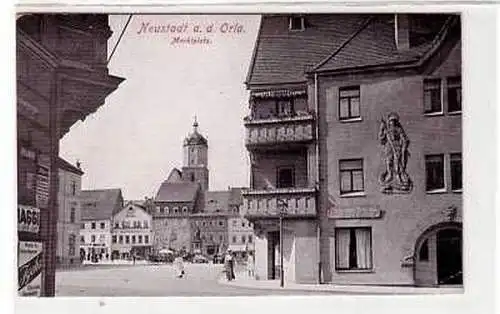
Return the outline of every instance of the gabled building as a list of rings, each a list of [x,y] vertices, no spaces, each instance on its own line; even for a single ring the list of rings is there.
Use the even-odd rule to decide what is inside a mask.
[[[462,210],[461,129],[461,66],[460,19],[459,15],[429,14],[334,14],[330,15],[265,15],[262,20],[246,84],[250,92],[251,115],[244,122],[247,129],[247,146],[252,161],[250,190],[244,193],[244,215],[256,225],[256,272],[259,279],[275,279],[279,273],[279,252],[283,249],[285,281],[296,282],[433,285],[462,283],[461,214]],[[278,212],[284,213],[284,247],[279,249]]]
[[[146,259],[151,252],[152,242],[152,220],[151,215],[147,212],[146,208],[133,202],[128,202],[120,211],[113,215],[112,221],[111,244],[111,259],[129,259],[134,256],[139,258]]]
[[[162,183],[154,199],[153,225],[154,237],[154,250],[157,252],[162,249],[166,249],[171,248],[177,250],[185,249],[188,250],[191,246],[191,242],[189,218],[190,214],[197,211],[197,205],[200,193],[200,187],[198,183],[189,181],[185,182],[179,182],[175,180],[170,180],[174,178],[178,170],[174,169],[168,179]]]
[[[183,146],[184,164],[181,170],[174,168],[160,187],[154,199],[153,224],[154,238],[154,250],[157,252],[162,249],[182,250],[200,253],[210,258],[227,250],[229,246],[229,238],[228,219],[232,217],[239,217],[242,201],[241,194],[242,188],[229,188],[223,191],[209,191],[208,150],[208,140],[198,132],[198,123],[195,119],[193,126],[193,132],[188,135],[184,141]]]
[[[100,189],[98,190],[85,190],[81,191],[81,206],[82,210],[81,215],[80,242],[80,253],[86,261],[92,261],[109,260],[111,257],[111,248],[112,240],[111,236],[113,228],[112,220],[114,215],[121,211],[124,207],[121,189]]]
[[[57,260],[58,266],[64,266],[80,264],[82,259],[80,255],[80,245],[79,238],[81,219],[81,201],[80,197],[81,189],[81,178],[84,173],[80,167],[79,161],[75,166],[63,159],[59,157],[59,179],[58,202],[58,209],[59,207],[57,226],[58,243],[57,250]]]

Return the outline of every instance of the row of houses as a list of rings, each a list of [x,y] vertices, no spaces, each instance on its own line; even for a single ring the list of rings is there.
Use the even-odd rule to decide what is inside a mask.
[[[174,168],[166,179],[159,187],[155,197],[137,201],[124,201],[121,189],[81,190],[81,177],[83,173],[79,163],[74,166],[60,158],[58,244],[57,262],[61,265],[70,265],[84,261],[128,259],[135,255],[145,258],[152,254],[156,255],[163,250],[172,250],[203,254],[211,258],[230,249],[241,258],[254,251],[255,236],[252,223],[243,217],[242,212],[243,199],[242,194],[246,189],[229,187],[226,191],[209,191],[208,150],[208,141],[198,132],[198,124],[195,120],[192,133],[184,140],[184,165],[181,170]]]
[[[277,279],[284,268],[284,282],[311,283],[421,285],[462,284],[462,162],[461,29],[460,16],[449,14],[316,14],[296,15],[270,14],[262,17],[246,83],[249,93],[250,114],[245,119],[246,145],[251,161],[250,189],[243,192],[245,217],[255,225],[256,275],[258,279]],[[283,247],[279,245],[279,214],[284,216]],[[282,252],[285,257],[282,266],[279,257]]]

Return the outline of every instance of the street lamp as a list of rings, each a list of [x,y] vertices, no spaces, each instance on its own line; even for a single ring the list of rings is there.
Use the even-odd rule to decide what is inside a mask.
[[[280,248],[280,287],[284,287],[284,268],[283,261],[284,257],[283,236],[283,220],[285,213],[286,215],[286,210],[288,207],[287,202],[283,200],[279,199],[278,199],[277,203],[279,212],[279,226]]]

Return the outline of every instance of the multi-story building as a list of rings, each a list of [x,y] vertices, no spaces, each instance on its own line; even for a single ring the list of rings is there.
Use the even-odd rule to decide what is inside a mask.
[[[112,219],[114,215],[123,209],[123,198],[121,189],[103,189],[99,190],[83,190],[81,193],[81,205],[82,209],[81,216],[80,243],[80,247],[81,255],[84,256],[86,261],[93,261],[108,260],[111,258],[112,230]]]
[[[194,121],[192,133],[187,136],[183,144],[184,164],[182,171],[174,168],[170,173],[168,177],[161,185],[154,200],[153,220],[154,242],[154,248],[156,252],[167,248],[201,253],[209,257],[222,252],[228,248],[228,217],[237,216],[242,203],[241,188],[230,188],[224,191],[208,191],[209,186],[208,155],[208,143],[204,136],[199,133],[197,120]]]
[[[461,70],[460,17],[453,15],[425,15],[421,14],[371,15],[347,15],[263,16],[247,83],[251,92],[252,116],[245,123],[248,131],[247,145],[253,161],[251,190],[245,194],[245,215],[254,223],[257,230],[256,249],[256,271],[260,278],[274,278],[276,254],[276,223],[279,209],[284,212],[284,265],[286,281],[373,284],[401,284],[432,285],[462,283],[461,224],[462,199],[461,192]],[[313,187],[317,181],[316,191],[310,201],[301,194],[284,193],[279,187]],[[305,146],[301,164],[287,160],[294,150]],[[297,108],[314,111],[310,116],[299,114]],[[260,149],[265,143],[272,148]]]
[[[75,122],[82,120],[95,111],[103,104],[106,97],[116,89],[123,79],[109,74],[107,66],[107,40],[112,35],[108,23],[108,16],[104,14],[28,14],[22,13],[17,15],[16,24],[17,131],[18,135],[18,202],[22,214],[28,211],[44,218],[36,220],[36,226],[28,228],[21,223],[18,230],[19,248],[19,269],[38,275],[23,282],[19,289],[21,295],[34,295],[53,296],[55,292],[55,276],[57,241],[57,210],[59,141]],[[33,269],[26,266],[41,267],[41,276],[39,269]],[[27,262],[41,260],[35,264]]]
[[[59,209],[57,225],[58,236],[57,259],[58,265],[63,266],[78,264],[81,262],[79,237],[81,218],[80,194],[81,190],[81,178],[83,174],[79,162],[74,166],[60,157],[59,162],[59,182],[58,201]]]
[[[254,237],[253,224],[243,217],[239,215],[233,215],[228,218],[228,247],[231,251],[235,252],[237,256],[241,258],[245,258],[247,254],[254,251]]]
[[[114,215],[112,219],[111,246],[111,259],[128,259],[134,256],[143,258],[143,259],[147,258],[151,251],[153,237],[152,236],[152,220],[151,215],[147,212],[145,208],[132,202],[128,202],[123,209]]]

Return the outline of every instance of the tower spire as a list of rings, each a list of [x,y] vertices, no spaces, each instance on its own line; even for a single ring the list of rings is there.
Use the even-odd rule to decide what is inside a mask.
[[[194,132],[197,132],[198,130],[197,131],[198,127],[197,117],[195,114],[194,119],[193,128]]]

